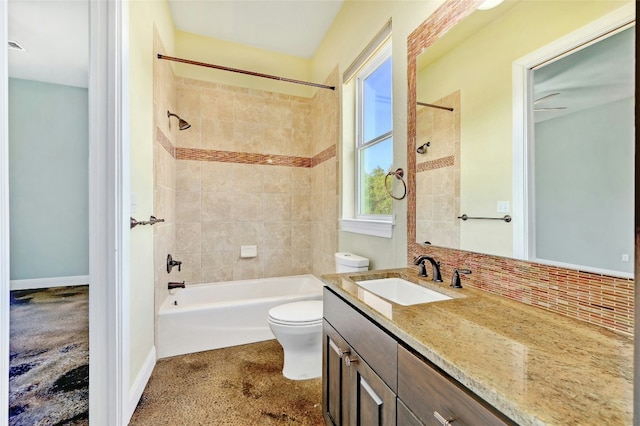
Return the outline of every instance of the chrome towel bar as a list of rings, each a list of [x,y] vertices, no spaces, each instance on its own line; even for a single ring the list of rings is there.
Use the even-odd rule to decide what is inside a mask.
[[[463,220],[464,221],[471,219],[493,220],[499,220],[507,222],[511,222],[512,218],[510,215],[506,215],[503,217],[472,217],[468,216],[465,214],[461,215],[456,218]]]

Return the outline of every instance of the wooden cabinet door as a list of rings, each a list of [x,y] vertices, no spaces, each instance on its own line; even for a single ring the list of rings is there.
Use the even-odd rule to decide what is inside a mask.
[[[372,369],[359,357],[357,353],[354,352],[343,358],[348,359],[349,367],[348,365],[350,380],[350,425],[357,426],[391,426],[396,424],[396,395]]]
[[[350,348],[344,339],[325,321],[323,325],[323,407],[325,424],[329,426],[340,426],[349,424],[349,407],[348,402],[349,394],[348,390],[349,386],[349,376],[342,358],[344,353],[348,352]]]

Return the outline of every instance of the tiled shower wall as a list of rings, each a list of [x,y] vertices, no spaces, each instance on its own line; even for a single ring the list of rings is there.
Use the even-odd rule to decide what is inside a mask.
[[[338,184],[339,166],[337,156],[337,147],[339,142],[340,122],[340,96],[339,91],[319,90],[313,98],[311,103],[312,113],[311,128],[313,135],[312,153],[313,157],[312,172],[311,203],[312,247],[312,268],[311,272],[317,276],[335,271],[335,259],[334,255],[338,247],[338,203],[339,195]],[[336,68],[325,81],[325,85],[338,86],[338,69]]]
[[[243,279],[330,272],[333,267],[333,255],[337,246],[336,146],[338,131],[338,101],[336,92],[321,91],[311,99],[188,79],[176,78],[176,112],[193,126],[178,133],[175,151],[175,249],[173,257],[183,262],[181,272],[172,273],[172,279],[189,283],[218,282]],[[240,258],[241,245],[257,245],[259,254],[254,258]]]
[[[460,248],[460,223],[456,213],[460,211],[460,92],[457,91],[432,103],[454,109],[452,111],[424,106],[418,107],[416,129],[416,147],[427,143],[431,144],[423,154],[414,153],[416,160],[416,231],[417,241],[427,242],[435,245],[456,248]]]
[[[167,116],[167,110],[175,111],[176,99],[174,77],[169,61],[154,60],[154,125],[155,130],[154,145],[154,212],[156,217],[166,221],[154,224],[154,258],[155,312],[158,312],[161,303],[168,296],[166,264],[167,255],[175,253],[176,241],[175,208],[176,190],[175,186],[176,178],[175,151],[174,145],[177,134],[177,120],[173,117],[170,121]],[[164,49],[157,33],[154,30],[154,51],[164,54]]]

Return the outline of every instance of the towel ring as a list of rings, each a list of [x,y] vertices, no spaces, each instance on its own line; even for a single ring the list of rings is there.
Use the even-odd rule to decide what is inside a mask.
[[[405,198],[407,193],[407,187],[406,183],[403,178],[404,174],[403,168],[399,168],[395,170],[397,171],[389,171],[385,177],[385,189],[389,195],[390,196],[394,199],[397,200],[401,200]],[[397,197],[392,194],[392,193],[388,188],[387,181],[388,177],[393,175],[394,176],[402,182],[404,188],[404,192],[402,196],[401,197]]]

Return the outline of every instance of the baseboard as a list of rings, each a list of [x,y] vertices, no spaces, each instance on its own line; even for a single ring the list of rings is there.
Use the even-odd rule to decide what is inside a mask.
[[[129,391],[129,402],[125,412],[125,418],[123,424],[128,424],[135,410],[145,388],[150,378],[156,363],[156,349],[154,345],[145,360],[145,361],[141,369]]]
[[[43,288],[58,287],[68,286],[85,285],[89,285],[89,275],[81,275],[79,276],[44,278],[32,279],[14,280],[10,280],[10,290],[27,290]]]

